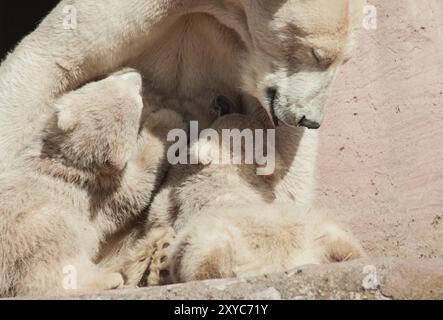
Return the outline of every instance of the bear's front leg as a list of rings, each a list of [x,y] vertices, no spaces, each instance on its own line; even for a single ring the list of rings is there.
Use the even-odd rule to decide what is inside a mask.
[[[120,270],[124,277],[125,281],[125,287],[132,288],[139,286],[153,286],[165,284],[169,282],[169,251],[170,245],[174,239],[175,233],[173,229],[168,227],[159,227],[149,231],[147,235],[136,242],[123,260]]]
[[[168,149],[170,144],[167,140],[168,133],[174,129],[183,129],[185,125],[181,116],[175,111],[164,109],[154,112],[149,112],[145,119],[141,127],[138,141],[133,155],[129,161],[122,181],[122,191],[124,196],[135,197],[138,195],[146,197],[146,195],[150,198],[155,188],[159,187],[169,166],[167,155]],[[145,102],[144,108],[149,110],[150,106]]]
[[[196,224],[190,225],[179,231],[176,238],[171,247],[169,254],[169,268],[170,278],[173,283],[181,283],[201,280],[227,278],[232,278],[238,275],[235,272],[236,248],[236,244],[230,229],[224,227],[214,220],[209,221],[203,217],[200,225],[194,220]],[[213,222],[216,224],[208,225],[206,222]]]
[[[151,200],[153,193],[160,185],[169,166],[166,155],[168,148],[167,135],[170,130],[184,127],[183,119],[178,113],[165,109],[154,112],[149,112],[141,128],[139,138],[132,157],[128,163],[121,181],[121,190],[114,200],[118,203],[122,203],[128,199],[133,199],[135,204],[140,206],[132,207],[134,214],[138,214],[140,218],[145,219],[143,215]],[[125,277],[125,286],[130,287],[138,286],[144,274],[149,275],[148,285],[160,284],[164,281],[159,278],[166,262],[165,258],[167,249],[164,245],[171,242],[174,235],[168,223],[163,223],[152,226],[131,229],[118,246],[124,250],[114,249],[106,259],[106,264],[114,270],[121,270]],[[149,101],[145,101],[145,109],[151,109]],[[152,273],[148,267],[152,265]]]

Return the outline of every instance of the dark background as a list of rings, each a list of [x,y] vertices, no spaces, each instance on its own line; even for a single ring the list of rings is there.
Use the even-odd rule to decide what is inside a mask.
[[[60,0],[0,0],[0,62],[5,57],[6,53],[12,50],[22,38],[34,30],[39,23]]]

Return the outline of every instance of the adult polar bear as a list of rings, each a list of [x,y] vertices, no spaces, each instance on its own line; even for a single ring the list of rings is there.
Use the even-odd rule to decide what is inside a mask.
[[[278,199],[296,201],[309,205],[313,187],[317,140],[317,132],[305,128],[318,128],[321,122],[327,90],[341,64],[349,58],[356,34],[361,24],[364,0],[110,0],[106,1],[86,0],[63,0],[31,35],[27,37],[3,63],[0,68],[0,173],[12,165],[16,156],[42,126],[38,115],[47,113],[48,104],[59,96],[104,74],[125,66],[132,66],[142,71],[146,84],[145,91],[180,101],[192,101],[191,105],[209,106],[216,97],[223,95],[253,113],[262,107],[275,120],[300,127],[279,126],[277,130],[277,148],[283,153],[286,166],[275,192]],[[69,5],[76,9],[77,27],[73,30],[62,27],[66,15],[63,9]],[[193,118],[209,123],[209,111],[202,109],[181,110]]]

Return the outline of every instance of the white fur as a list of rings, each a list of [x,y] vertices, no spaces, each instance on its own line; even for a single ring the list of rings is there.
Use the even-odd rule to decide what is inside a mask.
[[[340,64],[348,59],[360,22],[363,0],[271,0],[267,1],[245,0],[110,0],[105,2],[92,0],[63,0],[32,34],[26,38],[2,64],[0,70],[0,172],[8,172],[19,156],[46,124],[51,113],[48,106],[62,95],[102,75],[128,65],[141,70],[145,83],[145,101],[153,103],[154,95],[159,108],[167,108],[179,111],[187,119],[199,120],[202,128],[209,127],[216,117],[209,107],[217,96],[224,95],[234,102],[231,111],[270,115],[271,111],[266,92],[271,86],[279,91],[275,113],[280,120],[293,124],[305,116],[320,122],[327,92]],[[312,198],[317,148],[317,133],[300,128],[280,127],[277,134],[277,147],[280,151],[285,168],[275,190],[277,199],[296,201],[309,206]],[[68,4],[76,6],[78,17],[78,30],[63,29],[63,7]],[[69,128],[70,117],[67,113],[61,124]],[[321,50],[320,61],[316,60],[312,50]]]
[[[135,92],[140,95],[141,77],[131,71],[130,75],[120,73],[86,85],[65,95],[58,101],[46,126],[33,140],[8,172],[0,173],[0,297],[72,294],[86,293],[121,287],[124,280],[118,269],[122,262],[107,266],[105,261],[109,259],[102,247],[112,246],[113,236],[129,228],[135,228],[136,221],[143,218],[143,210],[149,205],[152,191],[158,187],[166,170],[165,155],[168,143],[163,138],[167,130],[183,127],[181,117],[173,111],[166,110],[146,112],[142,120],[142,110],[134,105],[142,98],[134,96]],[[67,277],[72,285],[64,286]],[[113,256],[115,262],[119,256]]]
[[[156,255],[164,260],[169,257],[172,281],[177,282],[226,277],[242,277],[287,270],[301,265],[326,263],[358,258],[364,255],[362,248],[349,231],[342,228],[317,211],[313,212],[301,205],[297,205],[291,200],[283,204],[275,202],[276,193],[280,192],[278,185],[284,165],[278,150],[276,154],[277,170],[272,176],[256,176],[256,164],[221,165],[213,160],[214,150],[220,146],[212,142],[205,142],[203,148],[206,165],[185,165],[172,167],[164,184],[152,203],[147,225],[148,235],[173,228],[176,234],[176,238],[161,239],[173,244],[170,249],[159,248]],[[264,125],[250,116],[228,115],[217,120],[212,127],[220,133],[223,129],[240,128],[264,129]],[[151,241],[148,237],[143,248],[143,240],[139,243],[137,258],[150,253]],[[159,262],[151,259],[149,272],[154,275],[160,271]],[[138,268],[130,267],[131,278],[137,278],[133,273]],[[150,279],[163,280],[158,276],[154,276]],[[162,263],[162,268],[168,268],[167,264]],[[224,150],[227,155],[231,154],[230,150]],[[135,265],[140,265],[139,260],[135,260]],[[190,153],[199,151],[191,149]]]
[[[46,103],[63,93],[127,62],[141,70],[147,82],[147,92],[154,92],[165,98],[172,109],[179,109],[189,119],[198,119],[206,128],[213,120],[207,108],[216,96],[222,94],[234,101],[246,93],[257,99],[267,109],[265,88],[272,86],[279,88],[283,102],[288,102],[289,109],[282,108],[278,111],[283,119],[290,118],[296,120],[304,113],[319,119],[328,87],[340,63],[349,58],[356,31],[360,26],[363,0],[313,0],[308,2],[299,0],[280,1],[220,0],[187,1],[179,0],[113,0],[103,3],[91,0],[61,2],[32,35],[26,38],[0,67],[0,147],[4,155],[0,160],[0,172],[10,166],[19,152],[41,127],[47,112]],[[294,183],[293,195],[299,191],[296,185],[304,183],[306,192],[312,193],[311,176],[316,150],[315,134],[304,134],[300,130],[294,129],[301,138],[299,149],[307,146],[308,150],[298,150],[296,159],[288,159],[288,166],[297,166],[298,170],[292,170],[284,189]],[[76,6],[79,21],[77,31],[62,29],[63,7],[67,4]],[[309,52],[313,48],[320,48],[329,54],[332,64],[328,69],[319,69]],[[182,102],[192,99],[192,103],[172,103],[174,99]],[[293,144],[281,148],[294,149]],[[297,157],[301,153],[307,157]],[[295,57],[299,64],[293,63]],[[302,143],[306,139],[311,143]]]

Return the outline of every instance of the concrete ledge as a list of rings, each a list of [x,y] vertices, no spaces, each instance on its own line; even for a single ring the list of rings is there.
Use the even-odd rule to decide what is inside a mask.
[[[90,296],[79,297],[73,299],[118,300],[147,300],[170,299],[178,300],[213,299],[241,300],[246,299],[256,300],[305,299],[443,299],[443,259],[429,260],[404,260],[393,258],[381,258],[370,260],[360,260],[338,264],[315,266],[308,266],[285,273],[269,275],[246,279],[236,279],[214,280],[159,287],[144,288],[132,290],[112,291]]]

